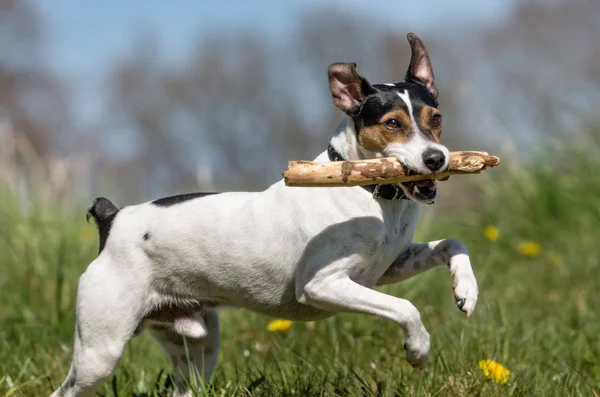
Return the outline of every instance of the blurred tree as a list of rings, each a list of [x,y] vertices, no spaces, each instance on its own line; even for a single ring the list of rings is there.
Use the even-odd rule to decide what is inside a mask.
[[[123,178],[121,185],[136,188],[124,180],[143,181],[142,175],[156,183],[156,191],[146,190],[151,195],[183,185],[194,186],[199,167],[208,166],[213,176],[199,189],[259,189],[278,179],[289,159],[311,159],[325,149],[333,130],[344,115],[331,104],[326,74],[328,65],[338,61],[359,62],[359,70],[374,83],[403,80],[411,52],[405,37],[401,36],[398,51],[386,52],[385,30],[372,28],[368,21],[359,22],[349,16],[322,11],[303,16],[295,35],[285,48],[273,46],[252,35],[203,38],[183,68],[164,67],[160,60],[160,52],[153,39],[146,39],[134,47],[133,54],[114,69],[109,113],[115,118],[117,131],[129,131],[136,146],[135,160],[127,163],[127,172],[114,171],[113,176]],[[393,69],[391,80],[382,80],[387,65],[396,62],[397,57],[402,59],[401,66]]]
[[[486,80],[481,102],[488,105],[487,114],[495,114],[495,121],[511,134],[513,138],[525,143],[548,138],[567,131],[577,133],[592,118],[597,118],[596,110],[600,105],[600,51],[597,45],[597,39],[600,35],[600,2],[593,0],[564,0],[560,1],[523,1],[516,6],[508,19],[502,24],[488,28],[481,37],[481,61],[485,63],[487,74],[480,76]]]
[[[65,141],[81,147],[70,149],[91,151],[102,162],[92,179],[104,191],[110,184],[126,200],[157,196],[180,189],[201,190],[261,189],[277,179],[289,159],[311,159],[324,149],[342,113],[331,104],[325,68],[332,62],[358,62],[358,70],[373,83],[401,81],[410,56],[405,36],[408,30],[401,26],[389,26],[337,10],[320,9],[299,16],[296,31],[284,41],[268,40],[253,32],[230,34],[217,31],[213,37],[201,37],[182,64],[166,64],[159,44],[149,34],[132,43],[132,52],[111,67],[106,111],[87,140],[79,138],[67,122],[68,102],[57,79],[41,62],[42,28],[30,3],[16,0],[0,0],[0,117],[10,119],[16,130],[26,135],[42,155],[66,147]],[[472,147],[498,151],[498,144],[514,144],[528,152],[532,144],[567,128],[574,130],[591,117],[600,103],[600,53],[594,43],[600,28],[600,2],[589,0],[560,0],[551,2],[527,1],[519,2],[507,16],[494,25],[454,25],[450,28],[419,32],[430,52],[444,116],[444,142],[452,149]]]
[[[149,190],[151,194],[185,184],[193,186],[199,167],[209,166],[213,174],[201,189],[223,189],[227,188],[254,189],[260,185],[265,186],[265,180],[276,181],[289,159],[316,155],[320,150],[309,150],[316,147],[324,148],[327,141],[317,142],[309,137],[308,121],[303,117],[299,104],[301,93],[291,84],[274,78],[277,74],[277,62],[273,62],[273,50],[266,46],[257,37],[247,36],[230,40],[223,37],[208,39],[201,44],[184,68],[168,70],[160,66],[155,47],[148,41],[115,69],[112,90],[111,111],[121,129],[133,133],[137,148],[135,166],[130,172],[140,172],[158,183],[156,191]],[[297,72],[289,69],[286,73]]]
[[[0,119],[10,122],[15,133],[24,135],[40,157],[44,157],[57,149],[59,135],[66,130],[67,118],[67,100],[60,83],[50,70],[43,65],[40,51],[43,44],[43,30],[37,12],[27,0],[0,0]]]

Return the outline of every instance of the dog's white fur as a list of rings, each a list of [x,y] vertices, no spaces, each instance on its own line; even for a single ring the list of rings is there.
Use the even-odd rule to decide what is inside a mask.
[[[461,309],[469,315],[475,307],[478,289],[465,246],[457,240],[445,240],[422,244],[411,243],[418,218],[418,204],[410,200],[376,200],[362,187],[310,188],[289,188],[281,181],[258,193],[225,193],[194,199],[167,207],[147,203],[123,208],[116,217],[104,249],[80,278],[77,299],[77,322],[72,366],[64,383],[52,396],[90,396],[113,371],[127,342],[141,326],[146,326],[163,345],[174,365],[177,395],[191,395],[189,384],[190,367],[209,379],[215,366],[219,342],[219,327],[216,306],[235,306],[272,316],[294,320],[313,320],[326,318],[341,312],[354,312],[374,315],[395,321],[405,333],[407,358],[414,367],[423,368],[428,360],[430,341],[417,309],[407,300],[387,295],[372,289],[375,285],[398,282],[438,265],[447,264],[454,278],[456,299]],[[357,143],[353,123],[346,117],[332,138],[332,144],[347,160],[376,156],[366,152]],[[421,160],[422,152],[429,146],[417,141],[402,148],[409,166],[418,170],[424,168],[419,164],[409,164],[412,158]],[[151,312],[177,307],[177,313],[169,320],[152,319]],[[325,152],[315,160],[329,161]],[[187,337],[184,347],[182,335]]]

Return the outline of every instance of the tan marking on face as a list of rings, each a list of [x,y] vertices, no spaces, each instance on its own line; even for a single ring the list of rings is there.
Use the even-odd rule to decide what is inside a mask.
[[[422,132],[430,132],[434,141],[439,144],[442,130],[442,122],[441,120],[439,126],[436,127],[432,125],[432,119],[433,115],[438,114],[441,116],[441,112],[437,109],[431,106],[425,105],[421,110],[419,120],[419,127]]]
[[[382,116],[378,124],[368,127],[363,127],[359,132],[358,140],[360,145],[367,150],[373,152],[382,152],[386,147],[392,143],[404,143],[408,141],[413,130],[412,123],[409,115],[404,109],[396,109]],[[400,127],[397,129],[390,129],[384,124],[391,119],[395,119]]]

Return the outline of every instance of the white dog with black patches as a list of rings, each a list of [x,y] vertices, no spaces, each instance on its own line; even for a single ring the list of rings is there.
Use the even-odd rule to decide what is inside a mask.
[[[65,381],[53,396],[83,396],[92,394],[113,372],[128,340],[147,327],[170,355],[174,369],[176,396],[191,396],[189,369],[200,372],[208,381],[215,367],[219,344],[219,323],[216,307],[232,306],[291,320],[318,320],[343,312],[365,313],[395,321],[404,332],[408,362],[419,369],[427,364],[431,338],[422,323],[419,312],[409,301],[376,291],[373,286],[398,282],[439,265],[447,265],[454,280],[454,294],[458,307],[469,316],[473,312],[479,292],[466,247],[457,240],[444,240],[421,244],[411,243],[417,222],[419,203],[432,204],[436,195],[436,182],[428,180],[401,184],[364,187],[311,188],[286,187],[281,180],[263,192],[178,195],[118,210],[109,200],[99,197],[88,210],[100,229],[100,253],[78,281],[76,330],[72,365]],[[347,114],[331,139],[329,148],[316,161],[351,160],[395,155],[409,170],[423,174],[441,171],[448,166],[449,151],[440,144],[441,119],[429,56],[418,36],[408,34],[413,56],[404,83],[371,85],[355,71],[355,64],[334,64],[329,67],[329,84],[335,105]]]

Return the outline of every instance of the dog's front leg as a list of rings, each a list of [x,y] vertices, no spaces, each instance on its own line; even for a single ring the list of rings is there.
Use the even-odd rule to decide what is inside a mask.
[[[407,300],[387,295],[361,285],[353,281],[345,274],[339,274],[328,272],[328,275],[316,274],[307,282],[297,286],[297,297],[300,302],[332,313],[347,312],[356,312],[374,315],[392,320],[402,327],[404,331],[406,342],[404,346],[407,351],[407,359],[412,366],[420,369],[424,368],[427,362],[430,346],[430,337],[422,323],[418,310]]]
[[[409,245],[386,271],[377,284],[381,285],[394,283],[402,281],[422,272],[441,265],[447,265],[454,280],[453,288],[457,306],[470,317],[477,302],[478,292],[478,285],[472,269],[467,248],[461,241],[446,239],[427,243],[413,243]]]

